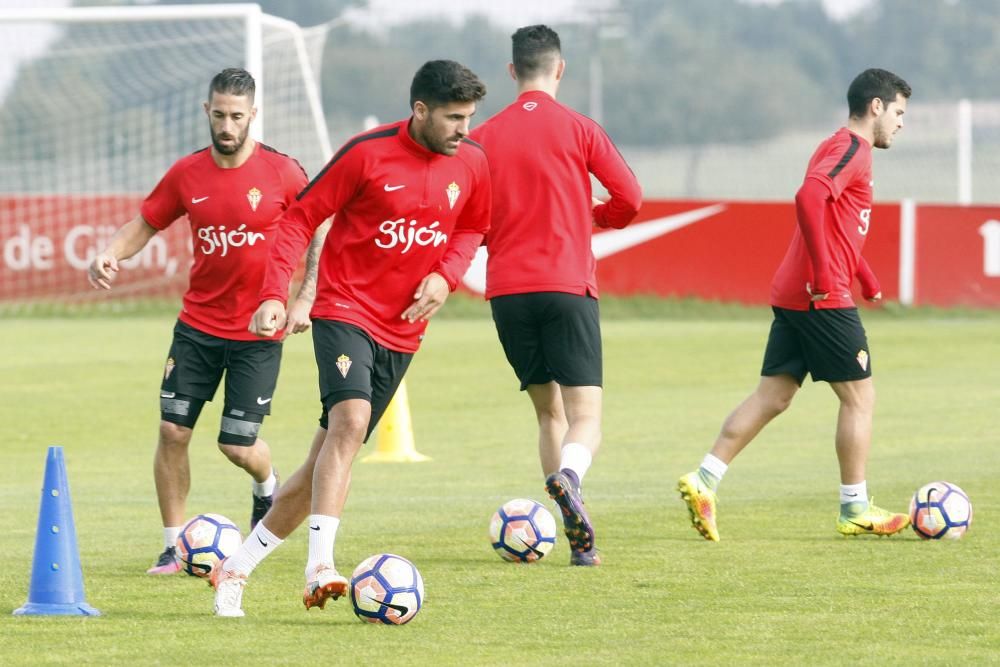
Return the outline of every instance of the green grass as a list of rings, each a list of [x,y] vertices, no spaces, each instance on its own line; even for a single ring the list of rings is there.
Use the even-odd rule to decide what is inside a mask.
[[[437,320],[410,369],[408,384],[417,448],[434,461],[418,464],[357,464],[337,547],[338,564],[347,571],[369,554],[388,550],[409,557],[424,574],[427,604],[410,626],[373,627],[356,620],[344,600],[306,614],[300,600],[307,537],[298,531],[254,573],[246,592],[244,620],[214,618],[210,588],[191,577],[149,578],[143,572],[160,549],[160,530],[151,473],[160,367],[169,344],[172,316],[8,318],[0,323],[0,420],[4,438],[0,471],[0,663],[18,664],[432,664],[437,665],[600,664],[966,664],[996,662],[1000,653],[1000,560],[1000,464],[996,420],[1000,396],[1000,319],[991,315],[866,314],[878,394],[869,487],[880,505],[899,510],[919,485],[940,478],[960,484],[973,498],[977,514],[970,534],[958,543],[922,543],[911,532],[888,539],[838,537],[834,530],[838,484],[832,440],[837,404],[827,385],[807,383],[790,410],[769,426],[732,466],[721,488],[720,544],[706,543],[691,528],[673,486],[677,476],[697,466],[727,412],[754,387],[769,322],[765,309],[720,314],[708,307],[671,318],[605,320],[606,394],[604,446],[584,484],[605,562],[599,569],[570,568],[564,539],[545,560],[528,567],[500,562],[485,540],[489,516],[504,500],[525,495],[546,502],[536,457],[534,417],[504,360],[488,317]],[[104,613],[100,618],[14,617],[8,614],[26,601],[46,447],[64,445],[88,601]],[[289,474],[303,459],[318,413],[315,371],[308,337],[289,340],[274,410],[263,429],[279,469]],[[246,526],[249,482],[214,449],[221,396],[204,411],[192,445],[193,486],[187,512],[218,511]]]

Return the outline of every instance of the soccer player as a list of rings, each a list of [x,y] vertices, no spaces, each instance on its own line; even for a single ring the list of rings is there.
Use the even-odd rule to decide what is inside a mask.
[[[539,427],[538,449],[547,492],[559,504],[571,550],[571,565],[599,565],[593,528],[581,496],[580,486],[601,441],[602,385],[602,347],[594,257],[590,246],[594,226],[624,228],[636,215],[642,199],[638,181],[604,130],[595,122],[555,100],[565,68],[558,34],[544,24],[519,28],[512,36],[512,60],[507,69],[517,85],[518,99],[472,132],[488,153],[494,196],[493,218],[487,240],[488,257],[486,291],[502,347],[521,385],[533,403]],[[592,197],[591,173],[607,188],[611,198],[605,203]]]
[[[300,194],[296,203],[284,214],[250,330],[261,336],[271,336],[284,325],[288,278],[314,229],[327,217],[337,214],[324,246],[312,319],[322,407],[321,421],[305,463],[282,486],[270,511],[247,538],[239,551],[213,570],[216,616],[243,616],[242,595],[248,574],[308,516],[309,546],[303,601],[306,608],[320,607],[346,593],[349,581],[335,569],[334,544],[350,483],[352,461],[386,409],[424,335],[428,319],[435,314],[464,275],[489,226],[491,193],[486,157],[481,148],[467,139],[470,120],[487,89],[475,74],[457,62],[440,60],[426,62],[415,74],[410,89],[411,118],[370,130],[349,140]]]
[[[881,298],[879,283],[861,253],[871,222],[872,190],[872,147],[888,149],[896,132],[901,129],[911,88],[902,78],[882,69],[867,69],[854,79],[847,92],[849,111],[848,124],[820,144],[812,156],[795,199],[798,225],[772,283],[770,300],[774,316],[765,351],[759,386],[726,419],[717,440],[697,471],[681,476],[677,487],[688,508],[693,526],[708,540],[719,541],[716,512],[717,488],[732,459],[773,419],[788,407],[808,372],[814,381],[827,381],[840,401],[835,443],[840,469],[840,512],[835,529],[843,535],[891,535],[906,528],[909,517],[876,507],[869,499],[866,480],[866,464],[870,446],[874,400],[871,359],[866,335],[850,293],[854,277],[858,278],[864,298],[874,302]]]
[[[211,401],[225,373],[225,401],[217,447],[234,464],[252,476],[252,528],[269,509],[277,482],[267,443],[257,436],[265,415],[270,413],[281,357],[281,338],[263,341],[246,330],[255,309],[270,248],[279,232],[279,218],[308,180],[299,162],[247,136],[254,114],[255,79],[244,69],[228,68],[211,80],[205,109],[213,144],[175,162],[144,201],[138,216],[121,227],[89,266],[88,278],[95,288],[110,289],[120,261],[137,254],[155,234],[186,214],[192,229],[194,262],[166,362],[160,392],[161,421],[154,463],[154,478],[163,526],[164,549],[148,574],[170,574],[180,570],[174,547],[185,518],[185,505],[190,486],[189,447],[194,427],[205,402]],[[321,238],[317,237],[287,330],[296,333],[307,329]]]

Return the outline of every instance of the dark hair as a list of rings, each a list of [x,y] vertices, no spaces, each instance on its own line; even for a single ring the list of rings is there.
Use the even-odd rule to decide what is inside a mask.
[[[486,86],[472,71],[459,63],[449,60],[433,60],[425,63],[415,74],[410,87],[410,104],[411,110],[418,99],[431,108],[455,102],[479,102],[486,94]]]
[[[561,46],[558,34],[553,30],[545,25],[540,24],[519,28],[512,36],[512,60],[517,77],[523,79],[530,79],[551,69],[554,60],[559,58],[561,54]]]
[[[911,94],[911,89],[907,82],[893,73],[882,69],[872,68],[864,71],[853,80],[848,88],[847,95],[850,117],[864,117],[870,102],[877,97],[887,106],[896,100],[897,93],[908,99]]]
[[[255,93],[255,80],[249,72],[241,68],[226,68],[214,76],[210,83],[208,93],[209,101],[214,93],[227,94],[239,96],[246,96],[253,100]]]

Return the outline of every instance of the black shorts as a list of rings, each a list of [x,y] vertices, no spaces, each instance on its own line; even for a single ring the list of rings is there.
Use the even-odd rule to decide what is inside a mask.
[[[269,414],[277,381],[282,351],[282,343],[272,341],[239,341],[220,338],[200,331],[179,320],[175,326],[161,386],[161,416],[163,420],[189,427],[194,427],[205,401],[211,401],[225,372],[225,408],[223,419],[233,410],[238,418],[243,412],[261,416]]]
[[[396,392],[414,354],[391,350],[374,341],[363,329],[350,324],[332,320],[314,319],[312,328],[314,348],[319,374],[319,382],[322,411],[319,421],[321,428],[328,429],[328,413],[332,406],[344,400],[357,398],[371,402],[371,416],[365,438],[366,442]]]
[[[857,308],[794,310],[772,307],[774,316],[765,352],[761,374],[765,376],[792,375],[800,386],[808,372],[814,381],[839,382],[861,380],[872,376],[870,353],[864,328],[861,323]]]
[[[545,384],[552,381],[565,386],[603,386],[602,347],[598,300],[590,296],[556,292],[538,292],[494,297],[490,301],[493,317],[504,352],[521,384],[521,391],[533,384]]]

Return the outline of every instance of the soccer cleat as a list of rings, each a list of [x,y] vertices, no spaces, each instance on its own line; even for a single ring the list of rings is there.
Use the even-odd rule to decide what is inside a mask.
[[[571,551],[570,558],[570,566],[597,566],[601,564],[601,559],[596,547],[588,551]]]
[[[173,574],[181,570],[181,565],[176,554],[176,549],[173,545],[165,548],[154,565],[146,571],[147,574],[154,575],[166,575]]]
[[[595,535],[579,491],[573,485],[567,475],[560,471],[549,475],[545,483],[546,489],[549,495],[558,505],[562,514],[565,532],[572,552],[591,552],[594,547]]]
[[[348,580],[337,572],[333,567],[326,565],[320,565],[313,573],[312,577],[308,579],[303,594],[303,603],[307,610],[313,607],[324,608],[328,599],[336,600],[340,597],[347,594],[349,586]]]
[[[266,496],[262,496],[252,495],[252,512],[250,522],[250,530],[252,531],[260,520],[265,516],[272,506],[274,493],[272,495]],[[280,484],[280,478],[276,470],[273,470],[276,479],[275,492]]]
[[[225,561],[221,561],[212,571],[210,578],[210,583],[215,590],[214,612],[216,616],[225,617],[241,617],[245,615],[241,607],[243,591],[247,582],[246,575],[230,572],[224,569]]]
[[[856,516],[846,517],[842,515],[837,519],[836,530],[844,536],[867,535],[875,535],[886,536],[896,534],[909,526],[910,520],[907,514],[890,512],[874,505],[874,499],[870,499],[867,510]]]
[[[677,487],[682,499],[686,504],[689,512],[692,525],[705,539],[718,542],[720,539],[716,523],[716,515],[717,497],[716,493],[706,486],[699,475],[698,471],[694,471],[683,476],[679,479]]]

